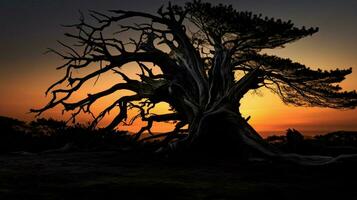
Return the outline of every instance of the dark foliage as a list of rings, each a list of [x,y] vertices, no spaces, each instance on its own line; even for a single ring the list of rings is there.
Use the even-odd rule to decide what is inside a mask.
[[[303,134],[294,129],[288,129],[286,135],[278,136],[274,135],[267,138],[266,139],[268,142],[285,152],[292,153],[296,153],[308,155],[322,155],[337,156],[341,154],[357,154],[357,131],[342,131],[327,133],[323,135],[319,135],[312,137],[304,138]]]
[[[137,145],[126,132],[99,130],[93,130],[84,125],[78,124],[70,126],[65,123],[66,122],[49,119],[40,118],[27,124],[17,120],[5,117],[1,117],[0,122],[0,153],[9,152],[25,151],[28,152],[42,152],[47,150],[56,149],[69,145],[80,150],[100,150],[132,148],[137,147]]]

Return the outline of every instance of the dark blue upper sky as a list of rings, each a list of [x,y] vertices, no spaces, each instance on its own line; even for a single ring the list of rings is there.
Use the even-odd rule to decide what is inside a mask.
[[[161,0],[74,0],[0,0],[0,25],[1,29],[0,34],[0,63],[4,63],[13,62],[14,59],[28,59],[34,56],[39,56],[47,47],[52,46],[56,39],[61,39],[64,29],[59,26],[61,24],[69,24],[75,22],[79,18],[78,10],[84,11],[91,9],[102,11],[110,9],[121,9],[138,10],[150,12],[155,12],[160,5],[169,1]],[[235,8],[242,10],[247,10],[273,17],[280,18],[287,20],[290,19],[297,25],[314,26],[320,27],[322,32],[327,36],[329,40],[347,40],[353,43],[357,43],[357,38],[352,36],[357,35],[357,1],[353,0],[309,0],[272,0],[268,1],[248,0],[211,0],[210,2],[216,3],[233,4]],[[185,1],[173,1],[176,3],[181,3]]]

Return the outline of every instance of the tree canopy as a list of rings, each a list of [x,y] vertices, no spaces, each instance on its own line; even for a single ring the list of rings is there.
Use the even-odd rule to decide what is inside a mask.
[[[65,64],[57,68],[65,70],[65,76],[48,88],[46,94],[50,93],[53,97],[45,107],[31,110],[39,114],[61,104],[65,111],[72,111],[74,119],[79,113],[92,113],[91,105],[98,100],[117,91],[129,90],[135,93],[120,98],[93,117],[92,125],[96,126],[100,120],[112,110],[119,109],[119,113],[106,128],[114,129],[121,123],[132,124],[138,117],[148,123],[136,135],[138,139],[144,131],[151,133],[153,122],[176,121],[176,127],[172,132],[160,135],[168,142],[176,138],[189,142],[198,136],[207,116],[224,112],[226,117],[233,116],[238,120],[240,100],[248,91],[265,87],[278,95],[284,103],[300,106],[317,106],[341,109],[354,108],[357,104],[357,95],[355,91],[343,91],[339,84],[353,69],[316,70],[288,59],[262,53],[263,49],[274,49],[316,33],[319,28],[298,28],[290,21],[265,17],[248,12],[243,12],[222,4],[214,5],[195,0],[182,6],[174,5],[162,6],[155,14],[136,11],[112,10],[105,13],[90,11],[90,19],[81,18],[78,24],[67,26],[74,29],[75,33],[65,33],[66,38],[73,39],[73,44],[59,43],[68,50],[64,52],[51,49],[49,51],[57,54],[65,60]],[[98,93],[90,94],[75,103],[67,101],[87,82],[107,72],[114,72],[124,80]],[[129,78],[121,69],[126,63],[137,63],[138,79]],[[161,115],[149,112],[160,102],[167,102],[173,112]],[[76,77],[72,71],[85,71],[90,65],[98,65],[98,69],[81,77]],[[137,109],[140,114],[127,122],[128,109]],[[160,68],[161,73],[154,73],[152,69],[153,65]],[[248,136],[258,140],[259,136],[255,133]],[[70,87],[61,87],[65,82]],[[188,124],[188,130],[183,128]]]

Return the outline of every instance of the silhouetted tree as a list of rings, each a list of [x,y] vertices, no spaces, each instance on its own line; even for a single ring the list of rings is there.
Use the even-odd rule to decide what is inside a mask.
[[[227,146],[248,147],[257,150],[265,155],[274,157],[282,155],[266,143],[241,115],[239,110],[241,98],[249,91],[265,87],[278,95],[284,103],[299,106],[317,106],[341,109],[354,108],[357,104],[357,95],[355,91],[345,92],[337,85],[351,72],[351,68],[327,71],[311,69],[305,65],[286,59],[262,53],[262,49],[274,49],[316,33],[318,28],[298,28],[291,22],[238,11],[231,6],[221,5],[213,5],[199,1],[193,1],[181,6],[169,4],[166,8],[162,7],[155,14],[131,11],[113,10],[107,14],[90,11],[91,20],[87,21],[82,17],[79,23],[69,26],[77,29],[76,34],[68,33],[64,35],[77,41],[73,46],[60,42],[68,51],[66,54],[50,48],[67,62],[57,69],[65,69],[65,76],[48,88],[46,94],[51,92],[52,98],[44,108],[31,110],[39,114],[58,105],[62,105],[65,111],[73,111],[73,119],[81,112],[91,113],[91,105],[98,100],[117,91],[131,90],[134,94],[121,97],[93,118],[92,126],[96,126],[101,119],[112,110],[119,109],[119,113],[106,128],[114,129],[121,123],[130,124],[139,117],[148,124],[135,135],[138,140],[143,132],[150,132],[154,122],[173,121],[177,122],[174,130],[168,133],[150,137],[163,137],[162,144],[172,151],[198,148],[218,150]],[[77,102],[70,102],[69,98],[75,94],[85,83],[107,72],[113,72],[122,77],[122,81],[103,91],[89,95]],[[137,63],[138,79],[129,78],[120,68],[127,63]],[[154,114],[149,111],[159,102],[167,102],[171,107],[172,113],[162,114]],[[141,113],[126,123],[128,109],[138,109]],[[80,77],[75,76],[73,71],[81,71],[88,74]],[[162,73],[153,73],[153,66],[159,67]],[[97,63],[98,69],[94,71],[86,70]],[[67,83],[69,87],[59,88],[63,83]],[[184,129],[188,124],[188,130]]]

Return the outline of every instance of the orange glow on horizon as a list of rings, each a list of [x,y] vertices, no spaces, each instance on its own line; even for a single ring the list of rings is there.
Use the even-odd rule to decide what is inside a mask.
[[[287,128],[295,128],[304,133],[313,134],[339,130],[357,130],[357,109],[344,111],[322,108],[314,108],[296,107],[284,105],[278,97],[266,90],[261,90],[262,95],[250,94],[246,95],[242,100],[240,109],[245,117],[251,116],[250,123],[259,132],[266,136],[275,133],[279,134],[284,133]],[[0,104],[0,115],[7,116],[29,121],[34,119],[34,114],[28,114],[30,108],[39,108],[43,106],[48,102],[49,98],[44,96],[44,92],[49,85],[63,77],[63,71],[56,71],[55,67],[61,65],[63,62],[53,55],[37,55],[36,59],[25,58],[23,59],[15,59],[1,63],[1,70],[0,89],[1,93]],[[302,63],[314,69],[320,68],[326,70],[338,68],[344,68],[353,67],[353,73],[347,77],[347,79],[340,84],[345,90],[353,90],[357,89],[357,60],[356,51],[357,47],[353,46],[345,47],[349,44],[356,44],[355,38],[345,38],[335,41],[327,31],[322,31],[312,37],[308,37],[289,45],[286,48],[263,51],[269,54],[273,54]],[[112,75],[102,75],[99,79],[97,85],[93,86],[94,81],[89,82],[80,92],[71,99],[74,101],[90,93],[95,93],[116,83],[120,80]],[[99,101],[95,104],[94,112],[98,113],[107,105],[123,95],[128,94],[128,90],[121,93],[116,93]],[[47,111],[42,117],[51,117],[57,119],[68,119],[69,114],[61,115],[61,107],[56,107],[55,109]],[[162,132],[173,129],[173,125],[169,123],[161,123],[155,127],[153,131]],[[131,127],[121,126],[120,128],[126,129],[132,131],[138,130],[144,123],[139,121]],[[136,72],[130,64],[124,67],[126,72],[128,72],[130,77],[135,77]],[[77,118],[79,122],[87,123],[91,118],[87,115],[81,115]],[[110,119],[118,113],[118,109],[103,120],[103,124],[109,123]],[[159,105],[156,111],[163,112],[167,110],[167,106]],[[22,70],[16,71],[11,71],[11,69],[16,68]],[[129,115],[135,115],[131,111]],[[38,52],[42,52],[41,48]]]
[[[357,110],[340,111],[331,109],[321,108],[309,108],[288,106],[283,104],[277,96],[264,89],[261,91],[261,95],[253,94],[249,94],[244,97],[242,101],[241,111],[245,117],[251,116],[250,122],[254,128],[263,135],[280,134],[284,133],[287,128],[295,128],[309,134],[314,134],[343,129],[346,130],[356,130]],[[37,108],[46,104],[49,98],[44,98],[44,92],[52,82],[63,76],[62,72],[55,71],[52,67],[46,72],[34,72],[29,75],[23,74],[12,80],[6,80],[7,84],[0,84],[1,91],[5,91],[3,96],[0,100],[0,114],[25,120],[33,120],[34,114],[28,114],[29,109],[34,107]],[[72,100],[77,100],[84,95],[97,92],[104,88],[108,88],[120,80],[112,75],[102,75],[97,84],[93,87],[93,81],[88,83]],[[94,112],[99,113],[107,105],[123,95],[130,94],[126,91],[120,93],[116,93],[109,97],[106,97],[96,103]],[[46,112],[42,117],[52,117],[58,119],[68,119],[68,114],[62,115],[60,106],[54,109]],[[357,84],[357,73],[355,72],[348,77],[346,82],[341,85],[346,89],[354,89]],[[169,123],[161,123],[153,128],[153,132],[165,132],[173,129],[173,124]],[[126,126],[120,126],[121,129],[132,131],[138,131],[146,122],[137,122],[130,127]],[[293,51],[289,54],[283,49],[274,52],[285,57],[289,56],[292,57],[299,52]],[[323,66],[322,62],[311,63],[310,56],[300,53],[307,57],[305,64],[313,66]],[[82,115],[78,117],[78,121],[85,123],[91,120],[90,116],[86,115]],[[101,125],[109,123],[110,119],[119,111],[117,110],[104,119]],[[168,110],[168,106],[160,105],[155,110],[162,113]],[[125,70],[129,71],[129,75],[133,77],[137,75],[129,68],[133,66],[128,65]],[[43,66],[52,65],[53,67],[53,62],[49,63],[37,63]],[[295,60],[300,61],[300,57],[295,56]],[[135,115],[131,110],[130,115]],[[48,74],[45,76],[41,75],[44,73]],[[341,62],[338,58],[336,62]]]

